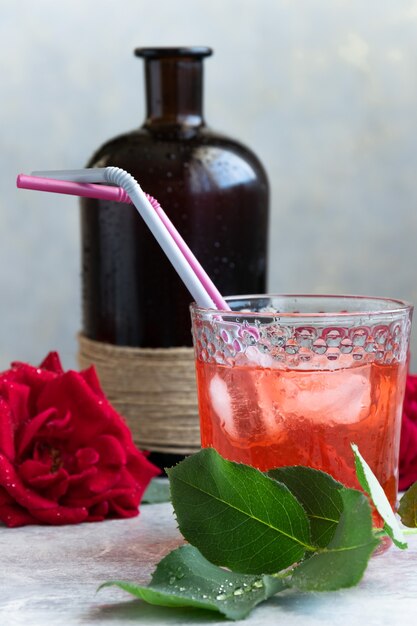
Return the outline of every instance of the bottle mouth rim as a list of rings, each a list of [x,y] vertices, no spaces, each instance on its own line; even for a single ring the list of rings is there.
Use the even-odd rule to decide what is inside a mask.
[[[135,56],[141,57],[147,59],[151,59],[173,57],[183,57],[204,58],[213,54],[212,48],[204,46],[192,46],[188,47],[140,47],[135,49],[134,52]]]

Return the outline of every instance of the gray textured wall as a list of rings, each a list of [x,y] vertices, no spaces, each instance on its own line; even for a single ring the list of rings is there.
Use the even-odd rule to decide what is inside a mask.
[[[77,202],[73,199],[15,190],[15,174],[37,169],[81,167],[95,148],[111,136],[139,125],[144,117],[142,62],[131,55],[134,47],[142,45],[211,45],[216,55],[206,61],[206,118],[212,127],[241,139],[257,152],[268,170],[272,188],[270,290],[285,292],[344,292],[401,297],[417,303],[417,175],[417,35],[417,2],[372,0],[166,0],[150,1],[46,0],[0,0],[1,143],[0,248],[0,367],[5,367],[12,358],[38,362],[49,349],[59,349],[66,367],[75,366],[76,334],[80,326],[79,235]],[[413,369],[417,369],[417,337],[413,341]]]

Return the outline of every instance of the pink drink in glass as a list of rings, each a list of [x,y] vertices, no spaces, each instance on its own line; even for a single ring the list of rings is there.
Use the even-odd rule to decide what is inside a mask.
[[[224,458],[252,465],[262,470],[289,465],[306,465],[328,472],[347,486],[359,488],[355,473],[351,443],[355,443],[382,485],[394,509],[397,497],[399,444],[402,404],[405,384],[411,312],[409,305],[396,301],[342,297],[277,297],[266,304],[263,296],[263,311],[257,314],[240,313],[225,316],[193,309],[193,322],[202,447],[214,447]],[[256,298],[238,299],[239,308],[258,309]],[[308,312],[313,306],[323,313]]]

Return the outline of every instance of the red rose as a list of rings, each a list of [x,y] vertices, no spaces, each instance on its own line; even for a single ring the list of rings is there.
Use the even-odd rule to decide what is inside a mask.
[[[106,399],[93,367],[82,372],[70,371],[64,372],[57,353],[50,353],[38,369],[24,363],[14,363],[10,370],[0,373],[0,520],[10,527],[32,524],[69,524],[87,521],[98,521],[108,518],[122,518],[135,516],[144,491],[152,478],[159,472],[134,445],[130,432],[123,420]]]
[[[403,410],[400,452],[399,475],[399,490],[405,490],[412,484],[417,481],[417,375],[408,375],[407,379]]]

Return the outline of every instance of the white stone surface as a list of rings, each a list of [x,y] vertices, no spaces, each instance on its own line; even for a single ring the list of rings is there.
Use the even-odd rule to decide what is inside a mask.
[[[181,542],[170,504],[143,506],[138,519],[60,527],[25,527],[18,529],[0,528],[0,625],[5,626],[98,626],[123,626],[134,623],[141,625],[223,624],[228,623],[218,615],[194,609],[166,609],[148,606],[116,588],[107,588],[95,594],[99,584],[110,579],[127,579],[146,583],[157,561]],[[410,548],[405,552],[392,548],[384,554],[373,558],[360,585],[352,589],[323,594],[304,594],[293,592],[282,594],[256,608],[248,619],[238,623],[247,626],[266,626],[280,624],[287,626],[372,626],[388,625],[415,626],[417,610],[417,536],[412,536],[409,542]]]

